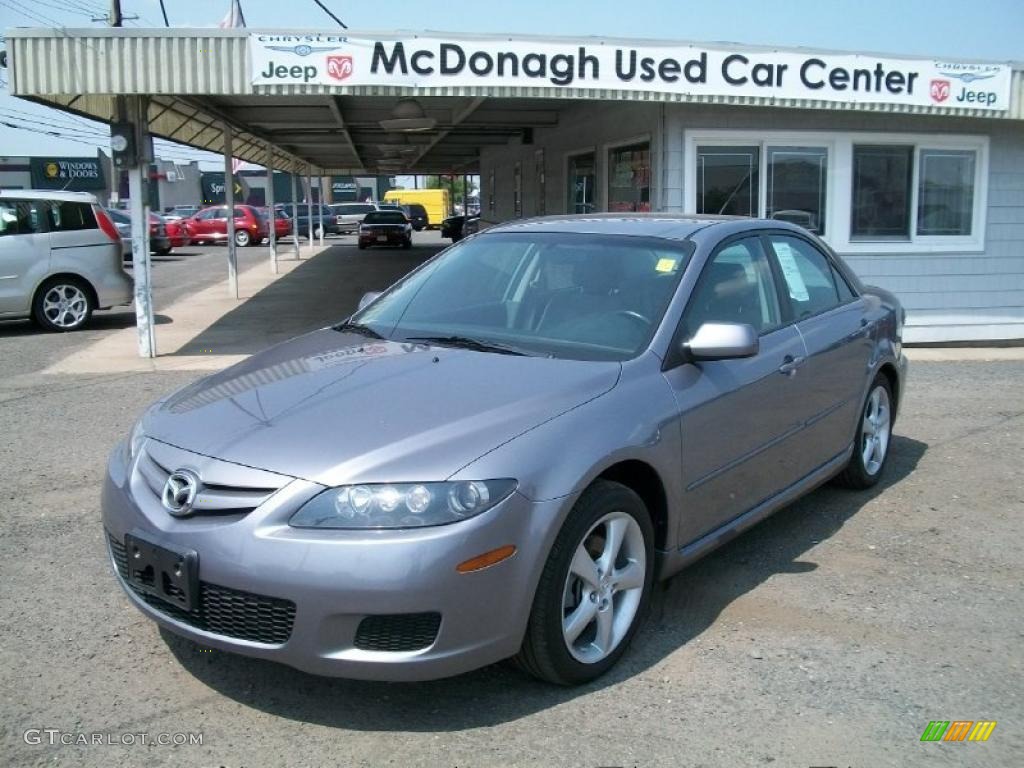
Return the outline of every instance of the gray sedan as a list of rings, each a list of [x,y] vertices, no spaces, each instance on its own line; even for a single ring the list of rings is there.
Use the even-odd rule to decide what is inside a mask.
[[[168,629],[206,646],[282,662],[316,674],[390,680],[426,679],[452,675],[510,657],[535,676],[563,685],[587,682],[616,664],[639,626],[655,580],[665,578],[830,478],[863,490],[883,476],[907,364],[901,350],[903,311],[893,295],[864,285],[819,239],[785,222],[634,214],[545,218],[497,226],[466,239],[423,265],[340,324],[301,336],[181,390],[152,406],[110,458],[102,504],[110,555],[118,580],[135,606]]]

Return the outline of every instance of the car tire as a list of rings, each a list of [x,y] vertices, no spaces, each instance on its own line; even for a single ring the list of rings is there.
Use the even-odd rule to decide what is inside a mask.
[[[172,251],[172,247],[166,247],[168,248],[159,249],[155,251],[155,255],[164,256],[169,255]]]
[[[367,247],[366,243],[360,242],[358,244],[358,248],[361,250],[365,250]]]
[[[405,240],[402,245],[402,248],[407,250],[412,248],[412,241],[411,237]]]
[[[92,288],[82,279],[72,277],[62,278],[58,277],[45,281],[38,289],[33,299],[32,310],[33,320],[44,329],[51,332],[65,332],[77,330],[88,322],[95,308]]]
[[[523,670],[540,679],[559,685],[579,685],[595,679],[610,669],[624,653],[647,611],[654,577],[654,530],[648,511],[637,493],[618,483],[599,479],[579,497],[559,532],[540,577],[522,647],[513,661]],[[619,534],[617,552],[610,551],[609,534],[612,525]],[[630,585],[618,590],[620,584]]]
[[[873,381],[863,407],[860,412],[853,453],[847,465],[835,478],[836,484],[849,488],[860,490],[869,488],[878,483],[884,471],[890,452],[894,411],[892,389],[888,379],[884,374],[878,374]]]
[[[252,244],[252,238],[249,232],[245,230],[237,230],[235,233],[234,238],[236,246],[241,247],[247,247]]]

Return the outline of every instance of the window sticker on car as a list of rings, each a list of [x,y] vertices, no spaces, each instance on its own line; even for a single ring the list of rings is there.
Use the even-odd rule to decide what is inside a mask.
[[[797,301],[808,301],[810,296],[796,260],[794,252],[788,243],[773,240],[772,244],[785,279],[789,289],[790,296]]]
[[[656,264],[655,268],[658,273],[671,273],[675,271],[678,262],[676,259],[668,258],[660,258]]]

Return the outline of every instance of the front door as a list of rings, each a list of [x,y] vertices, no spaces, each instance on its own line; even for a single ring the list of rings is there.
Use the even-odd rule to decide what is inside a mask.
[[[47,271],[49,262],[49,236],[43,225],[40,204],[34,201],[5,199],[0,201],[0,314],[17,313],[21,314],[29,311],[34,287]]]
[[[727,241],[707,262],[684,314],[682,336],[687,339],[705,322],[749,323],[759,334],[759,353],[752,358],[686,363],[664,373],[679,402],[682,439],[681,471],[685,490],[678,545],[683,546],[739,516],[793,482],[794,468],[787,454],[791,437],[799,430],[800,421],[790,406],[795,386],[788,368],[805,355],[805,347],[794,325],[785,323],[769,262],[759,236]]]

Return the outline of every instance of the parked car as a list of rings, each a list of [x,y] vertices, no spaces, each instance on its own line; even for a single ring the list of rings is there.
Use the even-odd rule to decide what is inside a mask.
[[[359,229],[358,240],[358,249],[364,249],[371,246],[382,245],[400,246],[407,249],[412,247],[412,225],[402,211],[385,210],[367,213]]]
[[[348,226],[341,223],[339,215],[334,213],[330,207],[326,205],[319,206],[315,204],[311,205],[301,202],[297,207],[297,219],[293,222],[300,237],[308,237],[309,231],[309,216],[313,216],[313,237],[320,238],[320,216],[322,211],[325,236],[341,234]],[[287,203],[286,209],[291,216],[291,205]]]
[[[339,233],[348,234],[358,232],[358,228],[366,214],[377,210],[377,204],[370,202],[347,202],[329,206],[337,222]]]
[[[420,231],[428,227],[429,222],[427,212],[423,205],[415,203],[411,203],[402,205],[403,210],[410,221],[415,231]]]
[[[0,190],[0,274],[0,319],[31,318],[48,331],[74,331],[87,323],[94,310],[129,304],[133,299],[133,281],[123,268],[120,232],[91,194],[37,190]]]
[[[183,219],[169,219],[165,217],[164,222],[166,233],[170,241],[172,247],[177,248],[188,247],[191,243],[191,239],[189,235]]]
[[[466,222],[472,220],[472,227],[476,227],[478,218],[479,217],[472,215],[468,217],[464,215],[455,215],[443,220],[441,224],[441,233],[442,237],[450,238],[453,242],[457,242],[467,235],[472,234],[475,230],[466,232]]]
[[[228,210],[226,206],[213,206],[204,209],[184,222],[187,231],[193,243],[210,243],[227,242]],[[259,244],[269,237],[269,218],[266,213],[254,206],[246,205],[235,205],[235,242],[237,246],[242,247]]]
[[[179,220],[189,218],[202,209],[198,206],[188,205],[177,205],[166,209],[163,215],[165,220]]]
[[[456,674],[512,656],[531,674],[559,684],[582,684],[605,673],[624,653],[649,603],[652,586],[832,477],[851,488],[871,488],[884,474],[905,382],[901,303],[887,291],[864,286],[826,244],[795,225],[775,220],[633,214],[547,218],[495,226],[431,259],[382,294],[369,295],[346,321],[273,347],[155,403],[113,451],[102,494],[102,513],[112,564],[133,605],[166,628],[206,646],[282,662],[311,673],[388,680],[420,680]]]
[[[480,231],[480,226],[481,224],[479,215],[470,215],[464,222],[462,230],[462,236],[467,237]]]
[[[168,234],[165,222],[159,215],[149,212],[149,240],[151,252],[158,255],[169,255],[173,248],[173,243]],[[107,209],[106,212],[117,228],[121,238],[123,257],[126,263],[130,264],[132,259],[131,230],[131,217],[127,211],[120,209]]]

